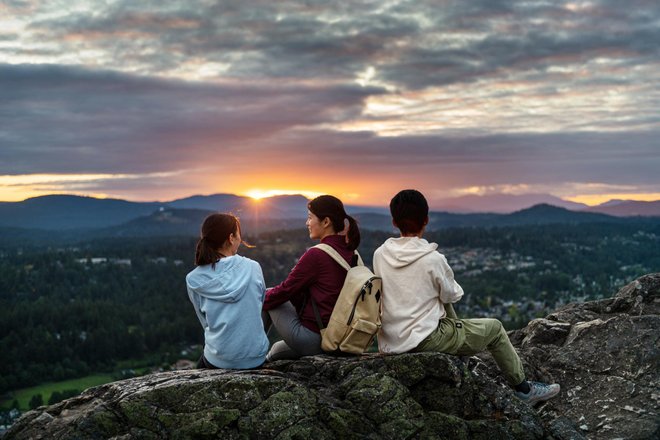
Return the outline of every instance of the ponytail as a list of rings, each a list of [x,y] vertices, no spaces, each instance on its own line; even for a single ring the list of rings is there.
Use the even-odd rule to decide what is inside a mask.
[[[339,233],[345,230],[345,221],[348,221],[347,243],[350,250],[356,250],[360,243],[360,234],[357,222],[353,217],[348,215],[345,210],[342,201],[335,197],[330,195],[323,195],[311,200],[308,204],[308,209],[320,219],[329,218],[336,233]]]
[[[351,215],[347,215],[346,219],[347,218],[349,223],[349,227],[347,235],[348,248],[351,250],[355,250],[358,248],[361,241],[361,237],[357,222]]]
[[[220,257],[219,253],[217,251],[214,247],[210,245],[208,240],[204,237],[201,237],[196,246],[195,259],[195,265],[200,266],[210,264],[215,264]]]
[[[196,246],[195,259],[195,265],[199,266],[211,264],[214,269],[215,264],[222,256],[218,250],[225,244],[231,234],[235,234],[240,228],[240,223],[237,217],[230,214],[218,214],[210,214],[204,221],[202,225],[200,238]]]

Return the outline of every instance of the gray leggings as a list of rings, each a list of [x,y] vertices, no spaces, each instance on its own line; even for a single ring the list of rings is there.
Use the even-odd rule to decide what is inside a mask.
[[[295,359],[305,356],[321,354],[321,338],[320,334],[313,332],[302,325],[294,307],[291,302],[287,302],[262,314],[266,331],[273,325],[283,340],[275,342],[270,349],[266,358],[267,361],[272,361],[284,359]]]

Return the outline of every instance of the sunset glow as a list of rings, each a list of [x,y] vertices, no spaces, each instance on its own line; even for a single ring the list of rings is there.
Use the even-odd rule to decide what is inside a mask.
[[[574,202],[583,203],[590,206],[594,206],[613,200],[624,200],[647,201],[653,201],[660,200],[660,193],[636,194],[629,194],[609,194],[587,195],[580,195],[572,197],[563,197],[566,199]]]
[[[377,188],[371,187],[366,182],[363,186],[352,179],[350,187],[329,182],[321,185],[326,190],[268,188],[267,184],[269,179],[262,175],[261,181],[264,186],[244,190],[242,180],[238,179],[231,184],[215,188],[215,193],[230,193],[247,196],[257,201],[269,197],[285,195],[302,195],[309,199],[325,194],[332,194],[342,199],[345,203],[378,206],[386,206],[393,194],[404,187],[418,188],[425,192],[432,205],[435,199],[441,200],[466,195],[475,195],[548,193],[570,201],[593,206],[615,199],[645,201],[660,200],[660,192],[649,192],[639,193],[622,191],[612,192],[616,187],[612,185],[588,183],[567,183],[552,186],[538,185],[499,185],[463,187],[448,191],[428,187],[422,182],[409,179],[403,184],[384,180]],[[118,190],[110,192],[95,191],[94,188],[102,182],[130,180],[147,182],[154,179],[160,180],[172,178],[170,174],[136,175],[102,174],[32,174],[30,175],[8,175],[0,176],[0,201],[13,202],[50,194],[62,194],[83,195],[99,198],[116,198],[137,201],[166,201],[191,195],[184,192],[170,193],[170,197],[145,197],[146,192],[142,191],[142,197],[136,197],[135,192]],[[277,184],[283,177],[275,175],[272,180]]]
[[[654,200],[660,199],[660,124],[654,116],[660,113],[660,60],[651,42],[660,11],[651,1],[631,6],[625,2],[557,0],[551,8],[546,1],[472,3],[458,1],[440,9],[435,1],[384,2],[375,8],[349,8],[337,1],[298,5],[287,2],[237,2],[230,14],[213,2],[175,0],[172,4],[70,0],[64,9],[59,2],[3,2],[0,13],[0,53],[0,202],[56,193],[94,195],[138,201],[167,201],[199,194],[238,194],[258,199],[285,194],[335,195],[348,204],[384,206],[401,188],[416,188],[428,195],[432,207],[455,197],[543,194],[592,205],[611,199]]]
[[[138,200],[131,191],[124,192],[120,191],[107,192],[100,190],[103,186],[116,182],[128,182],[149,179],[169,179],[178,173],[148,173],[146,174],[34,174],[12,175],[0,175],[0,201],[13,202],[21,201],[30,198],[53,194],[64,194],[79,195],[100,198],[122,198],[130,200]]]
[[[56,193],[69,194],[86,195],[98,198],[107,198],[106,194],[99,192],[84,191],[77,192],[75,188],[88,182],[112,179],[123,179],[127,177],[123,175],[95,174],[62,175],[52,174],[31,174],[29,175],[4,175],[0,176],[0,201],[21,201],[28,198],[41,196]]]
[[[294,195],[299,194],[311,199],[318,196],[323,193],[303,190],[293,190],[271,189],[253,189],[245,192],[244,195],[252,198],[258,200],[269,197],[285,195]]]

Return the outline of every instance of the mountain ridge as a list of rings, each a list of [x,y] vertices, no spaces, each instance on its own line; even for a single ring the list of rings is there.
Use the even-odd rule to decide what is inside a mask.
[[[284,195],[256,200],[248,197],[229,194],[197,195],[168,202],[134,202],[118,199],[101,199],[92,197],[55,194],[31,198],[21,202],[0,202],[0,227],[12,227],[54,230],[69,230],[103,228],[117,226],[153,214],[162,209],[194,209],[217,212],[231,212],[246,220],[277,220],[281,222],[285,220],[307,218],[307,199],[301,195]],[[626,210],[636,216],[652,216],[656,209],[660,218],[660,202],[640,202],[623,201],[600,208],[596,207],[578,211],[564,209],[563,217],[569,218],[574,214],[600,215],[602,210],[608,210],[612,212],[611,216],[622,217]],[[446,211],[432,210],[431,227],[433,227],[433,213],[443,212],[448,215],[444,220],[448,224],[458,224],[457,219],[463,218],[466,225],[480,224],[474,220],[478,217],[458,217],[462,216],[481,216],[482,220],[492,219],[494,215],[509,215],[520,216],[528,207],[508,214],[489,212],[458,213]],[[345,205],[350,214],[367,218],[375,218],[379,215],[389,217],[388,207],[376,207],[361,205]],[[608,221],[603,217],[599,217],[603,221]],[[385,228],[390,229],[389,223]]]
[[[563,208],[577,211],[588,208],[588,205],[565,200],[548,194],[531,193],[518,195],[510,194],[472,195],[473,194],[457,197],[437,200],[432,203],[436,210],[447,210],[452,212],[465,213],[510,213],[536,205],[541,204],[549,204]]]
[[[586,208],[584,212],[596,212],[619,217],[646,216],[660,216],[660,201],[643,201],[621,200],[611,200],[598,206]]]
[[[124,237],[197,236],[203,219],[213,212],[200,209],[173,209],[161,207],[150,214],[129,220],[121,224],[96,228],[65,229],[61,230],[8,227],[0,226],[0,243],[7,245],[18,245],[31,243],[50,244],[59,244],[72,243],[101,238]],[[533,207],[510,214],[458,214],[443,212],[431,212],[427,231],[435,231],[452,228],[484,228],[530,226],[535,225],[604,223],[625,225],[630,224],[646,224],[660,222],[660,219],[642,217],[624,218],[595,213],[584,213],[571,211],[549,205],[538,205]],[[242,230],[244,235],[253,239],[261,233],[278,230],[304,229],[305,221],[304,217],[271,219],[254,217],[241,217]],[[387,231],[396,232],[392,224],[390,215],[373,213],[354,214],[362,230]]]

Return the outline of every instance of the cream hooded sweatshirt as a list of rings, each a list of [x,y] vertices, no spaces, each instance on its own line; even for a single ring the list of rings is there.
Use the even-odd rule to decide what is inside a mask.
[[[454,275],[444,256],[437,251],[437,243],[429,243],[424,239],[416,237],[402,237],[389,239],[375,251],[373,261],[375,274],[383,278],[382,326],[378,334],[378,342],[380,353],[404,353],[414,348],[433,331],[437,328],[440,319],[446,316],[443,303],[454,303],[460,300],[463,295],[463,289],[454,279]]]

